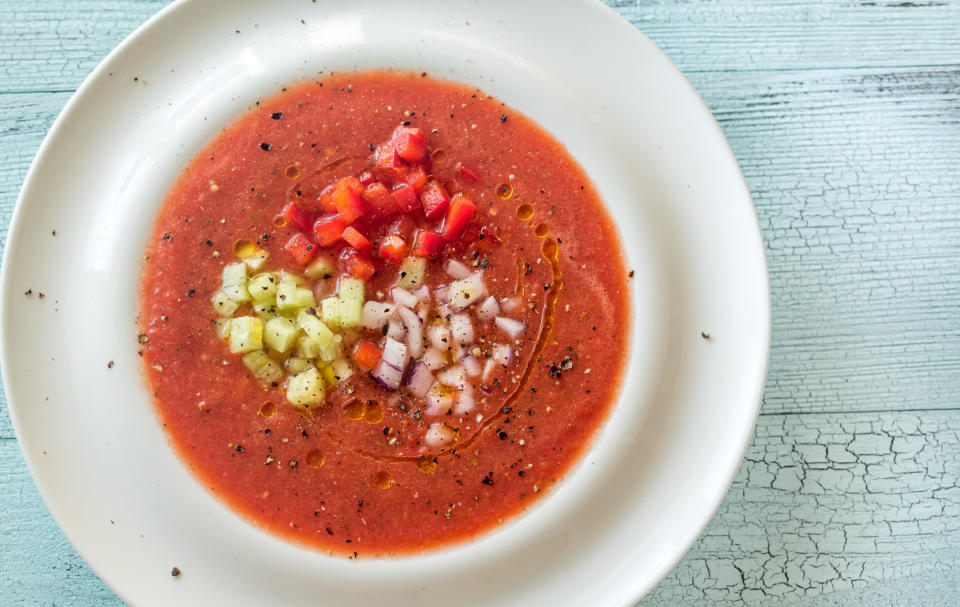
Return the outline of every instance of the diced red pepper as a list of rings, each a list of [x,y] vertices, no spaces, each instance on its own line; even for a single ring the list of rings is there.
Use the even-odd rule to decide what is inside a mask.
[[[358,175],[358,179],[361,184],[365,186],[369,186],[370,184],[374,182],[374,177],[371,171],[365,170]]]
[[[414,187],[406,183],[403,183],[396,186],[391,193],[398,206],[403,212],[408,213],[413,211],[420,207]]]
[[[396,234],[390,234],[381,241],[379,249],[379,253],[382,258],[393,263],[399,264],[406,255],[407,247],[406,243],[403,238]]]
[[[360,340],[356,344],[352,353],[352,357],[358,366],[365,370],[370,370],[378,364],[382,355],[382,351],[371,343],[365,340]]]
[[[402,159],[408,162],[421,162],[424,158],[426,151],[426,142],[424,133],[420,128],[399,126],[395,130],[392,135],[392,143],[398,154]]]
[[[284,246],[284,249],[289,252],[297,263],[305,266],[313,259],[317,252],[317,245],[312,242],[305,234],[298,232],[292,236]]]
[[[336,209],[333,203],[332,194],[335,186],[332,184],[325,187],[319,194],[318,199],[319,206],[323,212],[330,213],[336,213]]]
[[[406,240],[410,238],[417,227],[417,226],[413,219],[408,215],[401,215],[392,221],[386,232],[390,234],[397,234]]]
[[[434,180],[428,180],[424,186],[420,194],[420,200],[425,214],[428,219],[434,219],[440,217],[446,210],[449,203],[449,197],[446,191],[438,181]]]
[[[338,215],[330,215],[319,218],[313,225],[313,230],[318,245],[324,247],[330,246],[337,242],[342,236],[346,227]]]
[[[477,206],[465,196],[461,194],[457,194],[452,199],[443,225],[442,232],[443,237],[448,241],[452,241],[460,238],[473,218]]]
[[[441,235],[434,232],[426,231],[418,231],[415,237],[414,244],[411,253],[414,256],[435,258],[440,254],[445,243],[444,239]]]
[[[404,177],[404,181],[413,187],[418,192],[423,188],[427,181],[427,174],[422,166],[417,166],[410,168]]]
[[[356,176],[348,176],[339,180],[335,186],[335,188],[348,188],[358,195],[363,193],[365,187]]]
[[[348,247],[343,250],[340,257],[343,269],[349,274],[355,278],[365,281],[370,279],[376,272],[375,266],[372,260],[366,255],[354,249]]]
[[[348,185],[344,186],[339,185],[332,191],[332,202],[342,222],[347,225],[351,224],[357,219],[365,215],[367,211],[362,196]]]
[[[385,185],[379,182],[373,182],[367,186],[363,194],[364,199],[371,211],[371,217],[377,218],[389,216],[399,211],[399,206]]]
[[[372,242],[356,229],[352,226],[347,226],[343,232],[341,238],[351,246],[361,252],[368,253],[373,250],[373,246]]]
[[[480,182],[480,175],[472,168],[460,162],[455,164],[455,168],[457,175],[467,181],[475,183]]]
[[[312,212],[304,208],[296,202],[289,202],[283,209],[283,216],[287,219],[288,223],[292,225],[302,232],[310,232],[314,217]]]
[[[400,157],[396,149],[392,144],[385,143],[377,146],[374,152],[374,164],[376,168],[385,169],[394,169],[401,166],[401,162]]]

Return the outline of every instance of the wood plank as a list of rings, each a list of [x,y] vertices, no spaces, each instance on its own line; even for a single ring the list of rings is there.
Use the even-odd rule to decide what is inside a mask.
[[[744,73],[733,80],[724,74],[696,74],[693,80],[725,130],[753,192],[767,246],[773,292],[774,338],[763,413],[951,408],[960,406],[960,215],[960,138],[956,137],[960,113],[960,70],[919,68],[907,70],[841,70]],[[67,95],[8,94],[0,114],[0,223],[6,222],[32,154]],[[0,436],[11,436],[5,417],[0,415]]]
[[[827,0],[742,0],[735,2],[703,2],[667,0],[608,0],[606,2],[655,41],[685,72],[795,69],[819,67],[887,67],[960,64],[960,2],[843,1]],[[168,2],[164,0],[77,0],[65,12],[61,0],[34,0],[30,2],[0,1],[0,91],[72,90],[115,45]],[[323,10],[312,6],[304,10]]]
[[[729,604],[778,598],[788,603],[819,596],[816,604],[826,604],[831,592],[850,597],[868,591],[875,600],[855,604],[943,604],[943,596],[957,596],[960,585],[956,572],[960,566],[960,450],[960,410],[914,413],[762,416],[745,462],[717,515],[688,555],[641,605],[690,605],[713,601]],[[892,600],[921,582],[927,585],[927,603]],[[943,594],[928,591],[938,587]]]
[[[811,71],[729,75],[701,73],[692,78],[724,129],[751,187],[766,242],[773,297],[773,348],[763,412],[899,410],[960,407],[960,174],[960,70],[902,70]]]
[[[933,411],[921,413],[762,416],[745,461],[723,505],[693,549],[641,605],[735,604],[776,598],[789,604],[805,598],[805,604],[838,604],[836,597],[873,597],[862,604],[904,604],[905,592],[915,589],[913,605],[940,605],[944,596],[956,596],[960,590],[955,573],[960,566],[960,452],[960,411]],[[79,558],[64,539],[40,501],[14,440],[0,440],[0,511],[12,513],[0,522],[0,537],[5,538],[0,560],[5,598],[9,604],[39,605],[41,597],[56,597],[64,604],[121,605]]]

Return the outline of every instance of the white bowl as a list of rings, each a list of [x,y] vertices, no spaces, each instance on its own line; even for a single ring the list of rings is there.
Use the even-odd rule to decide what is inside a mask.
[[[628,605],[636,601],[670,570],[699,534],[727,491],[752,432],[764,381],[770,334],[769,290],[760,232],[747,188],[719,128],[693,89],[653,44],[605,6],[587,1],[568,2],[560,12],[550,0],[429,3],[183,0],[163,10],[118,47],[88,78],[51,129],[27,177],[13,218],[2,272],[2,369],[14,426],[39,490],[61,528],[87,562],[124,600],[136,605],[430,605],[456,602],[462,605]],[[628,373],[617,408],[582,462],[557,490],[524,515],[478,540],[440,553],[395,560],[343,560],[307,551],[257,530],[226,509],[193,479],[168,446],[140,377],[136,336],[136,281],[145,240],[158,206],[178,173],[204,142],[257,99],[294,80],[324,72],[386,66],[409,68],[476,85],[532,117],[561,140],[591,175],[619,226],[633,275],[633,329]],[[172,579],[172,565],[184,572]]]

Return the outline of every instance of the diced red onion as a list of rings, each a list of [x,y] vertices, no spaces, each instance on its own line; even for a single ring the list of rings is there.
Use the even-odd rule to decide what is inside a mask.
[[[487,385],[481,385],[479,389],[485,394],[489,395],[493,393],[493,389],[491,386]]]
[[[518,320],[501,316],[497,316],[494,320],[494,324],[509,335],[510,337],[515,338],[526,329],[526,325],[522,322]]]
[[[450,284],[447,294],[447,300],[452,310],[456,312],[460,311],[487,296],[487,292],[486,287],[483,281],[483,274],[481,270],[473,273],[465,279],[459,280]]]
[[[422,363],[432,370],[438,370],[444,368],[448,363],[448,356],[443,352],[433,348],[429,348],[421,359]]]
[[[407,331],[403,323],[395,319],[391,319],[386,322],[387,330],[386,336],[398,341],[404,341]]]
[[[407,342],[409,355],[414,358],[419,358],[423,353],[423,331],[421,321],[417,315],[411,310],[403,306],[398,306],[397,311],[407,330]]]
[[[406,345],[390,337],[386,337],[381,360],[391,366],[402,371],[406,365],[408,353]]]
[[[428,304],[420,304],[416,309],[416,315],[420,320],[422,324],[426,324],[427,321],[430,317],[430,309]]]
[[[432,423],[424,436],[424,442],[427,447],[433,449],[438,449],[450,444],[453,442],[456,436],[456,431],[444,423]]]
[[[454,279],[459,280],[467,278],[471,273],[470,268],[464,264],[454,259],[449,259],[445,268],[446,273]]]
[[[433,292],[435,298],[439,306],[447,302],[447,293],[449,289],[449,285],[441,285],[434,287]]]
[[[437,350],[446,351],[452,347],[453,341],[449,327],[444,323],[431,325],[427,329],[427,337],[431,347]]]
[[[445,370],[437,375],[437,380],[442,384],[455,387],[459,390],[463,390],[466,385],[466,373],[462,366],[456,365]]]
[[[480,361],[474,355],[468,355],[460,362],[469,377],[476,377],[480,375],[482,369]]]
[[[381,329],[388,319],[394,312],[396,308],[394,305],[371,300],[366,302],[363,307],[362,312],[360,326],[372,330]]]
[[[382,386],[387,389],[392,391],[399,388],[403,375],[402,370],[387,363],[385,360],[381,359],[374,371],[372,373],[373,378]]]
[[[424,364],[416,362],[410,367],[405,384],[408,391],[417,396],[424,397],[429,391],[435,380],[433,376]]]
[[[319,302],[330,294],[331,286],[333,281],[329,280],[319,279],[313,284],[313,292],[315,301]]]
[[[491,322],[495,317],[501,313],[501,308],[495,297],[489,295],[483,302],[476,311],[476,315],[481,322]]]
[[[505,367],[511,365],[514,359],[513,349],[505,345],[496,345],[493,349],[493,354],[492,361]]]
[[[471,319],[467,314],[456,314],[451,316],[450,321],[450,329],[454,342],[459,345],[467,345],[474,343],[474,331]]]
[[[419,299],[416,296],[405,289],[398,287],[394,287],[391,292],[393,299],[396,303],[413,309],[419,303]]]
[[[425,283],[411,293],[418,298],[421,302],[429,304],[430,302],[430,289]]]
[[[474,410],[476,404],[473,387],[468,384],[465,389],[458,393],[457,399],[452,411],[456,415],[463,415],[469,413]]]
[[[500,304],[504,312],[511,314],[515,313],[521,310],[523,303],[521,297],[512,297],[501,300]]]
[[[459,362],[468,355],[470,350],[468,346],[458,346],[453,349],[453,359],[455,362]]]
[[[454,395],[441,388],[440,383],[435,383],[428,392],[426,398],[429,407],[425,410],[426,415],[435,416],[447,415],[454,403]]]
[[[488,382],[492,374],[496,367],[496,362],[491,359],[488,359],[484,366],[484,369],[481,378],[483,382]]]

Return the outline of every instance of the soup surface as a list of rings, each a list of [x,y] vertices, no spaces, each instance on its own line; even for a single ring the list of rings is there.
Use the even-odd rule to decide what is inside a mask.
[[[291,86],[254,106],[193,158],[164,201],[147,245],[141,284],[140,340],[146,378],[171,444],[203,486],[260,528],[318,550],[351,557],[410,554],[468,540],[515,516],[548,492],[578,460],[616,401],[627,352],[629,324],[627,275],[617,233],[588,177],[560,144],[535,123],[479,90],[420,74],[378,71],[336,74]]]

